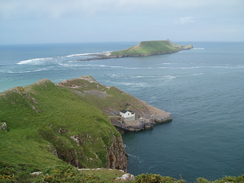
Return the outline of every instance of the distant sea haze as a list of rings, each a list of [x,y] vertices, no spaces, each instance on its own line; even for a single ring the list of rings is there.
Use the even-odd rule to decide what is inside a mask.
[[[212,180],[218,179],[226,175],[236,176],[244,174],[244,148],[243,144],[244,134],[244,87],[243,83],[244,77],[244,43],[231,43],[179,42],[179,44],[193,44],[194,49],[179,52],[172,54],[158,55],[146,57],[137,57],[102,60],[97,60],[82,62],[76,60],[87,57],[87,53],[103,53],[128,48],[136,43],[96,43],[29,45],[16,45],[0,46],[0,88],[1,92],[16,86],[25,86],[33,83],[43,78],[47,78],[55,82],[78,77],[82,75],[90,75],[103,85],[115,86],[156,107],[172,113],[173,122],[155,126],[154,129],[136,133],[127,133],[123,135],[126,150],[129,156],[128,172],[137,175],[143,173],[153,173],[176,178],[181,177],[190,182],[194,182],[199,176]]]

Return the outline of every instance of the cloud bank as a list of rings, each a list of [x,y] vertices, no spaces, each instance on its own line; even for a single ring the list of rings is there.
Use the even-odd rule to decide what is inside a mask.
[[[117,1],[111,0],[68,0],[70,1],[64,0],[20,0],[0,0],[0,12],[1,18],[18,18],[24,16],[38,16],[42,17],[44,16],[54,18],[60,18],[66,16],[91,15],[95,15],[101,13],[114,13],[112,14],[127,13],[145,11],[176,11],[174,13],[181,10],[186,10],[184,11],[195,9],[202,8],[215,7],[217,10],[222,8],[223,9],[227,7],[231,8],[231,6],[235,5],[244,5],[244,1],[240,0],[214,0],[216,1],[208,0],[189,0],[185,1],[179,0],[115,0]]]
[[[97,41],[101,42],[105,41],[135,41],[159,39],[168,39],[179,41],[191,40],[196,41],[244,41],[244,0],[143,0],[48,0],[0,0],[0,22],[1,28],[0,43],[36,43],[40,42],[44,43],[49,42],[92,42]]]

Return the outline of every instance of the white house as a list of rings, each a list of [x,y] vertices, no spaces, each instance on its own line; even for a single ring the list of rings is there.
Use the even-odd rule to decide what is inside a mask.
[[[124,121],[130,121],[135,120],[135,113],[133,111],[127,110],[121,110],[120,113],[121,118],[122,117]]]

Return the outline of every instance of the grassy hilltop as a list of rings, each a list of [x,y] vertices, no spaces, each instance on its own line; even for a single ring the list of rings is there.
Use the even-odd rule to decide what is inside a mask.
[[[136,45],[132,47],[128,48],[124,50],[117,51],[111,52],[111,54],[110,56],[122,57],[137,56],[146,56],[163,54],[174,53],[181,50],[185,50],[193,48],[193,46],[191,45],[185,45],[187,46],[180,45],[173,43],[169,40],[163,40],[161,41],[143,41]]]

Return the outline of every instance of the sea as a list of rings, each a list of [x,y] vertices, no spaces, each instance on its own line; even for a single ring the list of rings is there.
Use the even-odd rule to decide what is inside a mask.
[[[144,173],[152,173],[173,177],[177,179],[182,178],[192,183],[199,177],[203,177],[209,180],[215,180],[225,176],[239,176],[244,174],[244,42],[176,42],[180,44],[193,44],[194,48],[190,50],[186,50],[171,54],[158,55],[145,57],[133,57],[101,60],[79,61],[81,59],[89,58],[91,53],[104,53],[127,48],[138,43],[135,42],[106,42],[104,43],[82,43],[15,45],[0,45],[0,93],[15,86],[26,86],[44,78],[49,78],[53,83],[86,75],[90,75],[100,83],[104,85],[117,87],[153,106],[172,113],[173,121],[169,123],[157,125],[152,129],[139,132],[128,132],[123,135],[124,145],[129,159],[128,172],[136,175]]]

